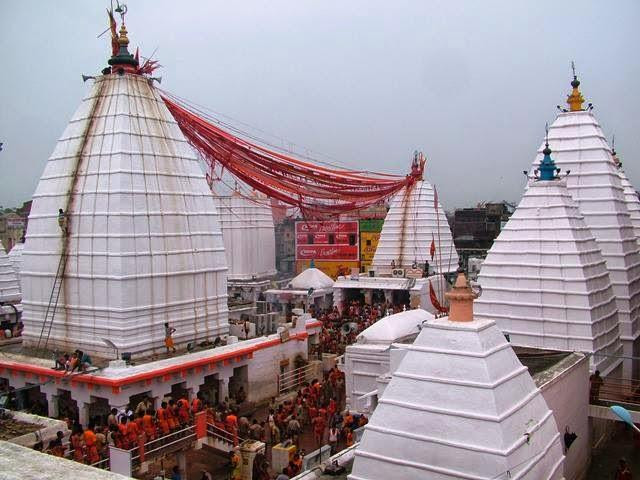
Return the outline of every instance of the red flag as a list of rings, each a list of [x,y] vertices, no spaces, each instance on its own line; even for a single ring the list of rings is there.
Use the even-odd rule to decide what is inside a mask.
[[[434,209],[437,210],[438,208],[438,194],[436,186],[435,185],[433,186],[434,192]]]
[[[436,253],[436,247],[433,235],[432,233],[432,241],[430,247],[430,252],[431,260],[433,261],[435,253]]]
[[[432,284],[430,280],[429,283],[429,288],[430,300],[435,309],[442,313],[448,313],[449,311],[448,307],[443,307],[440,303],[438,299]]]
[[[138,65],[139,63],[139,49],[137,46],[136,51],[134,57],[135,60]]]
[[[116,27],[116,23],[115,19],[113,15],[113,10],[107,10],[109,18],[109,23],[111,35],[112,56],[117,56],[119,49],[118,37]]]

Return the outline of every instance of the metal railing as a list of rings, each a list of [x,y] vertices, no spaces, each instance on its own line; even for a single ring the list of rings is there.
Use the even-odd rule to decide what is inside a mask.
[[[224,428],[220,427],[209,421],[207,421],[207,435],[214,438],[229,444],[235,446],[245,441],[246,439],[240,437],[235,433]]]
[[[278,396],[299,388],[306,382],[310,380],[309,377],[313,370],[313,366],[309,364],[302,367],[281,374],[277,376]]]
[[[640,410],[640,381],[628,379],[604,377],[597,396],[597,402],[619,402],[629,404],[637,404]],[[590,392],[590,397],[592,397],[592,392]]]
[[[141,461],[145,461],[151,457],[169,449],[169,448],[186,441],[191,441],[196,440],[195,425],[191,425],[179,430],[149,441],[143,444],[143,454],[140,453],[140,449],[139,445],[128,450],[131,454],[132,467],[136,467],[140,465]]]

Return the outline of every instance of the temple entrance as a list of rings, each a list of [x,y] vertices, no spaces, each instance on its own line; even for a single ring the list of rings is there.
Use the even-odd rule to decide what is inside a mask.
[[[62,419],[68,418],[74,421],[79,421],[79,411],[78,406],[76,401],[72,399],[70,391],[66,390],[58,390],[58,395],[57,399],[58,407],[58,417]]]
[[[213,406],[217,405],[220,401],[219,396],[219,381],[218,374],[209,375],[204,377],[204,383],[200,386],[198,391],[202,394],[204,402],[209,402]]]
[[[153,392],[148,391],[144,392],[138,394],[132,395],[129,400],[129,409],[135,412],[136,409],[139,403],[143,400],[150,398],[155,408],[156,406],[156,399],[151,396]]]
[[[177,384],[172,385],[171,390],[170,396],[172,400],[176,401],[180,399],[180,398],[184,398],[188,399],[190,398],[189,391],[186,386],[186,382],[182,382]]]
[[[245,400],[248,392],[248,368],[245,364],[245,366],[237,367],[233,369],[233,374],[229,381],[229,394],[230,398],[234,398],[238,404],[243,403],[242,397],[244,393]],[[239,401],[239,396],[241,401]]]
[[[365,298],[364,294],[360,289],[354,288],[347,288],[343,290],[345,306],[354,301],[364,305]]]
[[[90,398],[91,402],[88,406],[88,415],[89,421],[97,425],[106,425],[106,421],[108,416],[110,412],[110,407],[108,399],[100,397],[95,397],[91,396]]]
[[[395,306],[401,306],[406,305],[409,309],[410,301],[410,292],[407,290],[394,290],[392,293],[392,304]]]

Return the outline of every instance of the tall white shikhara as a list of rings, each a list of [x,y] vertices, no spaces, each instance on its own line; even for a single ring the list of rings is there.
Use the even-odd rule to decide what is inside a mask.
[[[606,376],[621,363],[622,349],[619,336],[619,324],[615,298],[604,259],[585,221],[567,190],[565,180],[556,179],[548,181],[535,181],[530,184],[521,201],[489,251],[477,280],[482,287],[482,295],[475,303],[476,319],[494,319],[500,330],[509,335],[512,345],[554,350],[590,352],[591,370],[599,369]]]
[[[236,192],[232,195],[214,197],[221,227],[223,233],[225,250],[229,269],[227,277],[231,280],[247,280],[264,278],[276,275],[277,271],[275,265],[275,235],[273,217],[269,200],[264,196],[252,192],[247,198]]]
[[[548,138],[557,165],[562,171],[571,170],[566,179],[567,189],[584,217],[585,222],[591,231],[606,263],[617,304],[621,338],[625,357],[637,356],[640,351],[638,340],[640,333],[640,253],[624,194],[620,176],[612,157],[612,153],[600,126],[590,110],[577,110],[560,113],[549,129]],[[638,363],[628,359],[624,363],[624,377],[639,376]],[[541,145],[534,163],[534,169],[538,166],[543,156]]]
[[[427,180],[418,180],[407,196],[405,188],[393,197],[389,211],[385,219],[372,264],[376,271],[383,274],[390,274],[392,261],[399,268],[411,268],[415,261],[419,267],[424,267],[425,262],[429,262],[432,268],[439,273],[455,271],[458,267],[458,257],[453,241],[453,237],[442,205],[435,201],[435,190]],[[430,255],[432,240],[435,244],[436,250],[433,260]]]
[[[165,322],[176,328],[175,343],[215,339],[228,331],[226,273],[227,269],[223,241],[213,198],[197,160],[149,79],[137,74],[114,74],[98,76],[90,92],[72,118],[47,163],[34,195],[23,258],[22,279],[24,290],[24,341],[29,346],[38,342],[62,250],[66,247],[66,270],[48,344],[48,348],[79,349],[94,353],[113,354],[102,339],[108,339],[122,351],[141,353],[163,348]],[[57,218],[58,208],[66,211],[69,234],[65,243]]]

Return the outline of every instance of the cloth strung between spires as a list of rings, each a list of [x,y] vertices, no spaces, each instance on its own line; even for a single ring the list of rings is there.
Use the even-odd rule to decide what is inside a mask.
[[[354,211],[379,203],[407,187],[406,192],[422,177],[425,163],[421,156],[419,162],[414,161],[410,174],[406,176],[332,168],[313,164],[248,141],[226,131],[214,124],[195,108],[165,91],[160,91],[161,97],[188,141],[202,155],[212,172],[217,165],[227,171],[237,179],[270,197],[293,207],[297,207],[305,218],[327,218]]]

